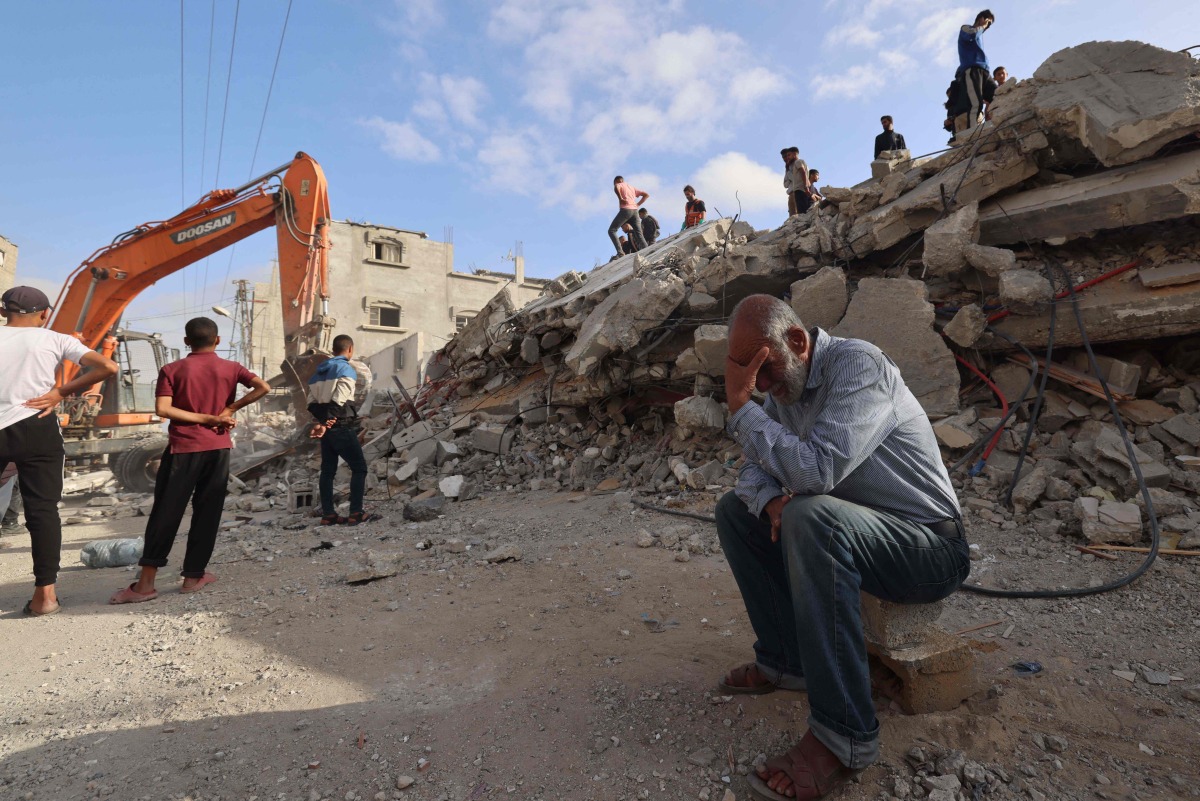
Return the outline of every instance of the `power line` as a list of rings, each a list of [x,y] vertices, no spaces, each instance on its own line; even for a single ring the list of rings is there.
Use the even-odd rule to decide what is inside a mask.
[[[237,0],[235,7],[235,15],[232,33],[231,44],[227,74],[227,80],[223,105],[223,110],[219,141],[217,161],[214,179],[214,189],[219,186],[219,175],[223,153],[223,141],[227,117],[228,102],[230,93],[232,70],[236,45],[236,38],[237,28],[240,11],[240,0]],[[204,277],[205,285],[202,289],[201,297],[203,302],[207,288],[208,261],[206,258]]]
[[[184,0],[180,0],[180,144],[181,166],[181,209],[186,207],[186,167],[185,132],[185,79],[184,56]],[[187,285],[185,272],[180,271],[180,276],[181,291],[185,305],[187,304]]]
[[[248,178],[254,178],[254,169],[264,128],[274,84],[286,33],[293,0],[289,0],[282,28],[276,56],[266,98],[254,149]],[[221,285],[225,286],[228,282],[236,249],[236,242],[231,247],[226,271]]]
[[[249,177],[253,177],[254,169],[266,119],[283,45],[292,6],[292,0],[289,0],[278,46],[272,73],[264,106],[262,117],[253,153]]]
[[[202,159],[200,191],[203,195],[206,180],[207,135],[209,116],[213,49],[215,26],[215,0],[211,0],[210,7],[210,33],[208,49],[208,55],[202,145]],[[205,257],[205,277],[204,284],[206,284],[208,257]],[[201,299],[203,299],[203,290],[201,290]],[[192,293],[195,294],[195,286]]]
[[[234,57],[235,52],[238,21],[240,10],[240,0],[237,0],[235,7],[235,15],[233,27],[225,93],[218,151],[214,188],[219,185],[219,175],[223,152],[223,140],[226,123]]]

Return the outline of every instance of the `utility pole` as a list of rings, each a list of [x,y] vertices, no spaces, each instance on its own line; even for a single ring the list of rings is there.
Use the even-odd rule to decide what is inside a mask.
[[[234,324],[234,330],[230,345],[230,358],[240,362],[249,369],[254,370],[253,345],[253,300],[249,281],[245,279],[238,279],[233,282],[237,288],[235,295]]]

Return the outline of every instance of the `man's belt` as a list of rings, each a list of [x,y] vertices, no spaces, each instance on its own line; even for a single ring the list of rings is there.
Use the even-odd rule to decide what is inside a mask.
[[[941,537],[949,539],[964,537],[964,532],[961,520],[957,518],[953,518],[932,523],[926,525],[932,532]]]

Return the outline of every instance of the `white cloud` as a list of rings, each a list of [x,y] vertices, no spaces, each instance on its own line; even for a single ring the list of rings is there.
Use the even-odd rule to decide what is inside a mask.
[[[847,45],[868,47],[876,45],[882,38],[882,33],[873,29],[867,24],[860,21],[855,21],[831,29],[825,36],[823,42],[826,47],[837,47]]]
[[[476,78],[468,76],[458,77],[449,74],[437,75],[426,73],[420,76],[420,98],[413,106],[413,114],[440,124],[448,124],[451,120],[472,128],[479,126],[478,115],[489,96],[486,86]]]
[[[957,7],[930,14],[918,22],[914,29],[916,47],[934,55],[934,62],[941,67],[957,66],[957,32],[966,19],[970,18],[972,13],[970,9],[965,7]]]
[[[359,121],[364,127],[379,132],[382,136],[382,149],[391,156],[402,161],[429,162],[438,161],[441,157],[440,148],[433,142],[421,135],[410,122],[397,122],[385,120],[379,117]]]
[[[787,215],[787,201],[782,182],[783,176],[782,165],[778,170],[756,162],[741,152],[727,152],[711,159],[698,169],[690,183],[696,187],[698,195],[704,200],[711,213],[718,209],[727,216],[733,216],[740,208],[743,214],[776,211],[782,219]]]
[[[817,73],[809,82],[815,100],[836,99],[860,99],[875,93],[881,86],[882,78],[877,67],[870,65],[855,65],[838,74]]]

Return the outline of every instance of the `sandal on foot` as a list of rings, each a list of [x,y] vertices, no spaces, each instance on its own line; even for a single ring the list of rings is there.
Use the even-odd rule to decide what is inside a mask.
[[[157,590],[153,590],[149,593],[139,593],[134,590],[136,583],[134,583],[116,592],[109,600],[109,604],[118,604],[139,603],[153,600],[158,597]]]
[[[196,583],[190,587],[182,586],[179,591],[185,594],[199,591],[209,584],[213,583],[217,581],[217,577],[209,572],[205,571],[203,577],[199,578]]]
[[[376,521],[381,519],[380,515],[363,511],[363,512],[351,513],[344,521],[344,525],[354,526],[368,522]]]
[[[338,525],[345,524],[348,519],[337,514],[323,515],[320,519],[319,525],[325,526],[332,525]]]
[[[783,754],[768,760],[763,768],[770,774],[784,773],[791,781],[795,796],[786,796],[771,789],[766,780],[756,773],[749,774],[748,779],[752,795],[764,801],[812,801],[828,796],[848,780],[858,775],[862,770],[853,770],[844,766],[831,750],[818,740],[810,729],[798,744]]]
[[[767,694],[780,690],[796,691],[801,692],[806,691],[806,685],[803,677],[785,674],[778,684],[766,678],[755,662],[750,662],[733,669],[718,682],[718,688],[723,694],[734,695],[738,694],[753,695]]]
[[[58,613],[61,609],[61,604],[56,604],[53,608],[39,612],[32,609],[32,601],[27,601],[22,610],[23,614],[36,617],[52,615]]]

